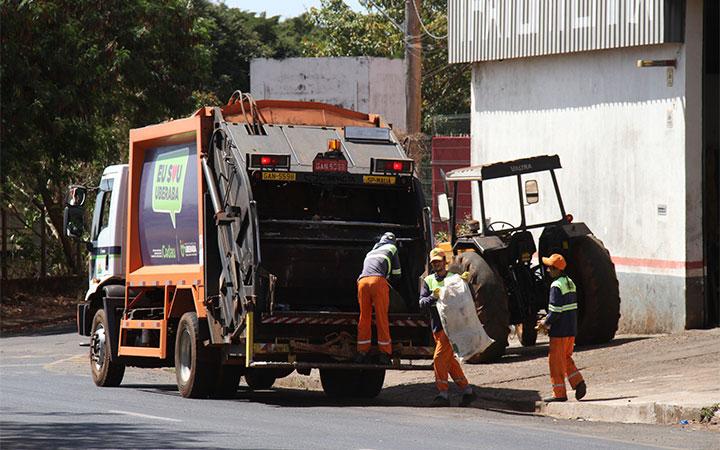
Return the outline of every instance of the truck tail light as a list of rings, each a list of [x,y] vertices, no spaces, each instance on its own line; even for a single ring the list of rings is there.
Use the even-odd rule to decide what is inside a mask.
[[[248,170],[290,170],[290,154],[275,154],[269,155],[253,154],[248,156],[247,160]]]
[[[414,167],[414,160],[401,160],[379,159],[371,158],[371,173],[376,174],[389,174],[408,175],[412,175]]]

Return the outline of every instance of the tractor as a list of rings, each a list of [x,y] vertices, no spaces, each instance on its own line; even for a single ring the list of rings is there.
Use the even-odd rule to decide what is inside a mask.
[[[446,192],[438,195],[438,210],[441,220],[449,223],[450,247],[454,256],[450,270],[459,273],[470,272],[469,280],[480,320],[495,343],[471,362],[492,362],[500,358],[508,345],[508,337],[513,324],[522,346],[534,346],[537,339],[536,322],[542,310],[547,310],[551,280],[543,268],[541,258],[556,253],[563,255],[568,264],[566,272],[576,283],[578,300],[578,332],[575,340],[579,345],[604,343],[613,339],[618,327],[620,300],[617,276],[609,252],[585,223],[573,221],[573,216],[565,211],[555,172],[561,165],[558,155],[545,155],[509,161],[456,169],[442,175]],[[461,181],[475,184],[481,220],[459,225],[454,213],[458,195],[458,185]],[[489,209],[503,213],[512,212],[513,218],[491,219]],[[554,191],[540,194],[538,179],[553,185]],[[544,216],[533,209],[544,205]],[[513,191],[517,192],[518,204],[512,202]]]

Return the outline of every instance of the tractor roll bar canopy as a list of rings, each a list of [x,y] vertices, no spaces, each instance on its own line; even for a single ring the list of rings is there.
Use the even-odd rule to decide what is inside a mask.
[[[478,181],[512,176],[561,168],[560,160],[558,155],[545,155],[509,161],[456,169],[449,171],[446,175],[447,182],[468,181]]]

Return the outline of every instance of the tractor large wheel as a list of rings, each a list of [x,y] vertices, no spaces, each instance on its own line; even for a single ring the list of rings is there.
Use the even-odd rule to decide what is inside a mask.
[[[486,332],[495,342],[482,353],[468,360],[469,363],[493,362],[497,360],[505,353],[505,349],[508,345],[509,323],[509,313],[507,292],[503,281],[499,274],[478,254],[474,252],[465,252],[457,256],[450,267],[451,271],[458,273],[469,272],[468,284],[473,295],[479,318]]]
[[[576,338],[578,344],[593,344],[606,343],[613,339],[618,327],[620,304],[619,287],[614,265],[608,251],[600,240],[590,235],[575,239],[571,242],[568,265],[566,272],[575,283],[577,288],[578,306],[578,332]]]

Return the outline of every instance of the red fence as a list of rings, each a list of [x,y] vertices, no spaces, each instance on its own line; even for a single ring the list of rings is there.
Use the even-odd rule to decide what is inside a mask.
[[[437,209],[437,195],[444,192],[443,182],[440,173],[440,169],[446,172],[459,167],[466,167],[470,165],[470,136],[459,137],[435,136],[432,140],[432,157],[431,161],[432,171],[432,205],[433,231],[448,231],[447,224],[440,222]],[[471,214],[472,206],[470,183],[459,183],[458,188],[458,198],[456,202],[458,222],[462,222],[464,217]],[[453,194],[449,191],[448,195]]]

